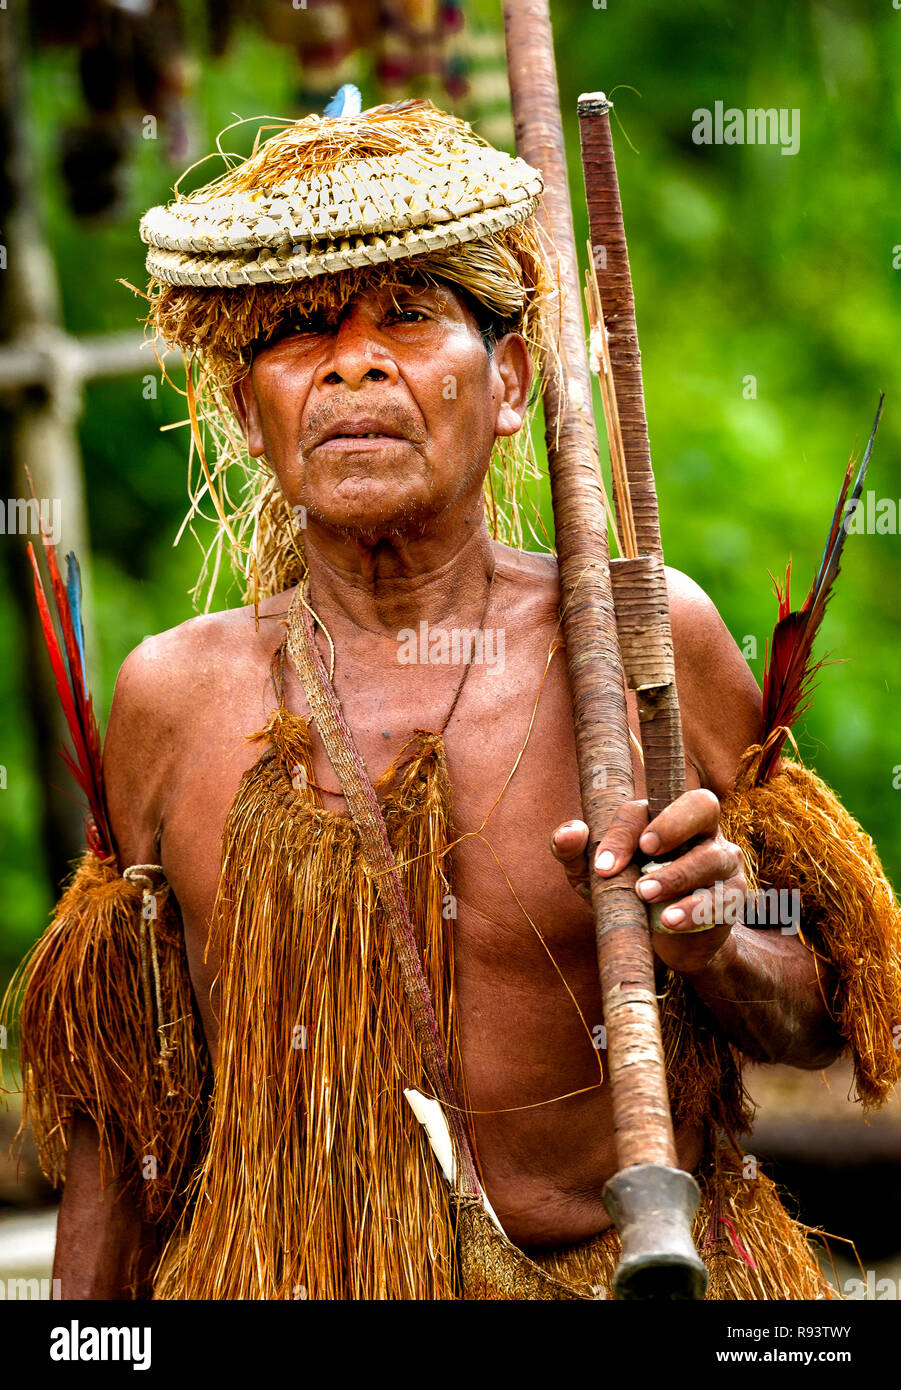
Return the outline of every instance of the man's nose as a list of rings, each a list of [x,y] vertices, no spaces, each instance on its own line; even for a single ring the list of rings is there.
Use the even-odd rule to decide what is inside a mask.
[[[363,316],[352,312],[341,321],[331,341],[330,346],[316,372],[316,386],[343,385],[353,390],[371,382],[385,381],[389,384],[396,383],[399,374],[390,352],[379,342],[377,328]]]

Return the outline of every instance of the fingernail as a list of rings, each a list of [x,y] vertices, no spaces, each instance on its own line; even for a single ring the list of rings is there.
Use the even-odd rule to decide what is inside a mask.
[[[646,900],[650,900],[656,898],[661,893],[661,886],[658,880],[652,879],[641,879],[637,886],[637,891],[642,898]]]
[[[676,926],[682,923],[686,915],[682,909],[675,907],[665,909],[661,915],[661,920],[668,926]]]
[[[602,872],[608,872],[613,866],[615,862],[615,857],[613,853],[609,851],[605,851],[598,854],[595,861],[596,869]]]
[[[659,851],[661,842],[658,835],[654,832],[648,832],[644,833],[640,838],[639,843],[641,849],[646,853],[653,854]]]

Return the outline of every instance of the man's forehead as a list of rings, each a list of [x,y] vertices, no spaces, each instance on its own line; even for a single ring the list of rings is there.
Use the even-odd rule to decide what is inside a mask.
[[[312,280],[301,292],[301,286],[295,283],[274,316],[250,344],[251,357],[264,348],[292,333],[294,326],[325,330],[334,329],[355,307],[367,314],[382,315],[394,304],[399,310],[406,304],[424,305],[469,325],[475,332],[483,333],[477,309],[463,289],[440,278],[412,268],[408,272],[405,267],[373,268],[364,278],[335,276],[330,280]]]
[[[456,307],[462,310],[467,308],[465,297],[450,285],[412,271],[408,274],[393,274],[382,279],[374,279],[363,285],[335,286],[332,294],[324,293],[311,294],[308,301],[295,302],[291,312],[312,313],[323,312],[344,313],[355,305],[381,306],[411,295],[432,300],[442,308]]]

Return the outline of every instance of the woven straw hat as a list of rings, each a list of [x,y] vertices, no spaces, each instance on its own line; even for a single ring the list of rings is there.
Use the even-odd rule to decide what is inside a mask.
[[[192,194],[148,211],[140,223],[141,238],[148,244],[147,271],[169,285],[224,287],[284,282],[422,255],[492,235],[526,220],[535,210],[542,187],[541,174],[525,162],[484,144],[461,122],[425,142],[413,137],[403,152],[341,158],[342,132],[356,122],[392,115],[390,108],[376,108],[357,117],[332,119],[312,116],[288,125],[234,171]],[[313,173],[316,148],[322,151],[321,171]]]

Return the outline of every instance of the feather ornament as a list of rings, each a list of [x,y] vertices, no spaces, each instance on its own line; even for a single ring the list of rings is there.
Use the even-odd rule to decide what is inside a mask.
[[[80,567],[73,551],[66,556],[67,572],[64,584],[59,568],[55,547],[42,532],[42,540],[56,617],[54,621],[34,548],[29,542],[28,553],[33,572],[35,592],[42,628],[58,694],[72,743],[72,751],[61,749],[61,756],[86,799],[88,810],[84,825],[88,847],[99,860],[107,860],[114,856],[114,843],[108,818],[102,776],[102,741],[87,682],[83,622],[83,603]]]
[[[338,90],[328,103],[324,109],[324,116],[331,118],[343,118],[360,115],[362,108],[362,95],[359,88],[350,83],[345,83]]]
[[[790,595],[791,561],[787,565],[784,588],[774,579],[778,608],[778,617],[766,655],[763,682],[761,756],[757,776],[758,784],[766,781],[776,769],[782,748],[792,726],[810,706],[813,679],[825,660],[812,661],[813,646],[840,567],[840,561],[849,523],[859,502],[883,407],[882,394],[868,443],[852,487],[853,455],[847,466],[818,571],[802,607],[792,612]]]

